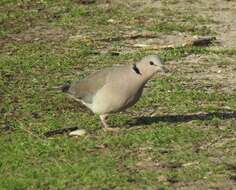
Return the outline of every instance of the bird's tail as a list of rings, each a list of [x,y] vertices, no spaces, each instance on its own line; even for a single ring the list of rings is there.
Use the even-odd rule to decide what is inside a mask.
[[[61,86],[61,91],[65,93],[67,93],[69,90],[71,86],[71,84],[67,83]]]
[[[51,88],[51,89],[56,90],[63,91],[61,92],[67,93],[69,90],[71,86],[71,84],[70,83],[66,83],[60,86],[56,86]]]

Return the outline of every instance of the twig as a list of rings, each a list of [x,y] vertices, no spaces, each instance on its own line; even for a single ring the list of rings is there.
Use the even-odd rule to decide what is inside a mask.
[[[211,44],[212,44],[212,42],[216,40],[216,37],[194,37],[193,39],[186,42],[186,43],[182,45],[183,47],[192,46],[207,46]]]
[[[207,46],[211,44],[212,44],[212,42],[216,40],[216,37],[194,37],[193,39],[189,40],[181,45],[179,46],[173,44],[169,45],[163,45],[149,44],[151,45],[145,44],[135,44],[131,46],[137,48],[142,48],[152,50],[170,49],[175,48],[184,47],[201,46]]]
[[[161,45],[149,44],[151,45],[145,44],[133,44],[135,45],[131,45],[135,48],[141,48],[153,50],[168,49],[176,48],[175,47],[175,45]]]
[[[155,33],[143,33],[139,34],[131,34],[122,36],[118,36],[105,38],[96,39],[96,41],[102,41],[109,42],[114,41],[125,40],[130,39],[145,38],[156,38],[158,35]]]
[[[96,2],[96,0],[76,0],[75,2],[79,4],[82,4],[87,5],[92,4]]]

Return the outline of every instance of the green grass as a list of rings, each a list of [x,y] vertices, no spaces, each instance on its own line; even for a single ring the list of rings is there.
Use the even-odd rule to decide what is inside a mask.
[[[73,1],[42,1],[38,3],[31,1],[19,1],[7,0],[0,5],[0,10],[4,10],[0,15],[0,40],[3,44],[0,48],[0,183],[0,190],[43,189],[172,189],[187,186],[197,187],[201,184],[205,184],[203,189],[216,188],[215,182],[221,179],[226,183],[230,178],[233,184],[234,169],[228,165],[235,165],[236,148],[235,139],[235,124],[236,96],[235,91],[207,90],[201,86],[183,85],[192,83],[183,73],[172,71],[172,75],[156,77],[150,84],[151,88],[144,92],[143,96],[139,102],[125,113],[113,115],[109,118],[110,124],[124,128],[118,133],[113,134],[102,132],[99,119],[81,106],[61,93],[50,89],[67,81],[81,78],[87,74],[103,67],[130,62],[138,60],[145,55],[158,52],[146,50],[125,50],[126,41],[105,42],[97,40],[106,37],[119,36],[130,31],[153,31],[160,35],[173,34],[177,31],[190,35],[203,35],[216,33],[207,25],[216,21],[201,16],[197,17],[191,10],[182,12],[171,9],[150,8],[136,9],[131,6],[124,6],[125,2],[115,3],[109,7],[98,3],[87,5],[82,5]],[[165,61],[178,61],[179,66],[183,67],[181,60],[190,55],[222,56],[220,60],[209,59],[205,65],[198,66],[207,70],[213,63],[219,65],[225,57],[235,58],[235,49],[214,50],[210,48],[189,47],[158,51],[160,55]],[[80,138],[71,138],[65,135],[61,135],[50,138],[43,137],[44,132],[61,127],[74,125],[86,129],[89,133]],[[106,48],[112,50],[124,52],[117,56],[109,53],[95,54]],[[223,65],[230,66],[234,63],[223,61]],[[117,24],[107,22],[111,18],[115,20]],[[142,22],[142,20],[152,20],[152,22]],[[85,36],[86,38],[75,37],[79,35]],[[155,111],[155,116],[149,117]],[[225,108],[230,107],[231,111]]]

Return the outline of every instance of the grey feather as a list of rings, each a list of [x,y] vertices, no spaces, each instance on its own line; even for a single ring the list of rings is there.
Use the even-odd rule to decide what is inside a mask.
[[[69,88],[68,93],[76,98],[81,100],[87,103],[92,103],[92,100],[95,95],[99,89],[100,89],[105,85],[107,76],[108,76],[109,72],[112,69],[110,68],[106,68],[106,69],[99,71],[96,72],[81,80],[73,82],[71,85],[70,90]]]

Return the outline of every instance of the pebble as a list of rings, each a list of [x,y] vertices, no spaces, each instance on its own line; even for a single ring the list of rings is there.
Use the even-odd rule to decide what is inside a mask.
[[[83,129],[78,129],[69,133],[69,136],[82,136],[86,134],[86,131]]]

